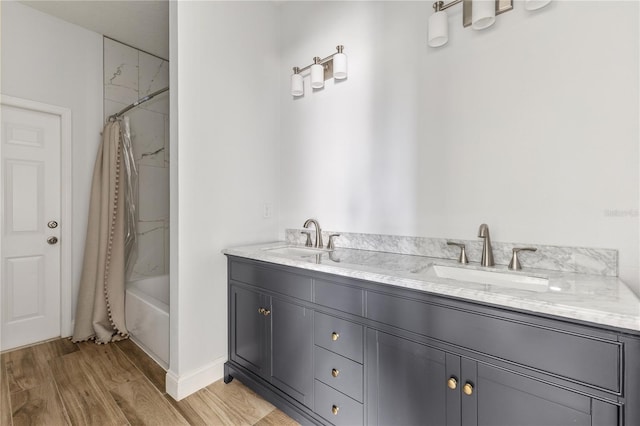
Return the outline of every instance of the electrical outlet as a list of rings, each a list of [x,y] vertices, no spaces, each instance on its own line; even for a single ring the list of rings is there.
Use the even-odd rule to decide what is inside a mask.
[[[271,218],[273,214],[273,204],[271,203],[264,203],[263,210],[263,218]]]

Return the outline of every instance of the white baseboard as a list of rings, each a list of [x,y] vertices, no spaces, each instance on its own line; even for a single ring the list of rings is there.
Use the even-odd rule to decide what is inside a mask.
[[[178,401],[192,394],[214,382],[222,378],[224,374],[224,364],[226,361],[226,357],[222,357],[207,365],[201,368],[182,375],[177,375],[171,370],[167,371],[166,378],[166,392],[173,398]]]

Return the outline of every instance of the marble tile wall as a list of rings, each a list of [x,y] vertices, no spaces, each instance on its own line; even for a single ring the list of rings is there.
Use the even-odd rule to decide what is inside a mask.
[[[499,265],[509,265],[513,247],[534,247],[538,250],[534,252],[520,252],[519,257],[524,269],[525,267],[593,275],[618,276],[618,251],[613,249],[588,248],[555,246],[521,243],[513,243],[492,241],[492,246],[495,263]],[[451,259],[457,259],[459,254],[459,248],[446,245],[448,241],[465,244],[468,258],[470,262],[480,262],[483,242],[479,240],[464,240],[366,234],[329,231],[322,231],[323,241],[327,242],[330,234],[341,234],[335,240],[335,247],[424,256]],[[301,234],[302,229],[286,229],[285,238],[288,243],[304,245],[307,236]],[[316,237],[312,228],[312,240]]]
[[[168,153],[169,137],[169,93],[166,92],[132,110],[126,114],[130,119],[133,150],[139,175],[138,180],[138,191],[139,195],[137,232],[138,240],[137,259],[131,272],[130,280],[136,280],[151,276],[162,275],[169,273],[169,157]],[[169,63],[165,60],[110,39],[104,37],[104,109],[105,119],[139,99],[169,85]]]

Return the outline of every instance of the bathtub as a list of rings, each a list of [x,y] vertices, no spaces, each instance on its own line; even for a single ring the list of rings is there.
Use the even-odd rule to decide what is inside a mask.
[[[169,364],[169,275],[164,275],[128,282],[126,286],[125,311],[126,325],[131,339],[159,364],[166,370]]]

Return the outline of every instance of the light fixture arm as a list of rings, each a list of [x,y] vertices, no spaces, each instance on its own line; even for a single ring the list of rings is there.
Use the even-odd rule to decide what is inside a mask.
[[[443,1],[438,1],[433,4],[433,8],[434,8],[436,12],[441,11],[443,11],[447,9],[464,1],[465,0],[455,0],[451,2],[446,4],[445,5]]]
[[[472,25],[472,10],[473,0],[454,0],[446,4],[441,0],[433,3],[433,7],[436,12],[444,11],[449,8],[458,4],[463,3],[463,27],[468,27]],[[495,0],[495,13],[498,15],[513,9],[513,0]]]
[[[299,73],[301,73],[310,69],[312,65],[318,64],[323,65],[331,60],[336,54],[343,53],[344,47],[343,45],[339,45],[337,46],[336,47],[336,52],[324,58],[314,57],[314,62],[302,68],[297,67],[294,67],[294,73]],[[458,1],[463,1],[461,0],[455,0]],[[296,72],[296,68],[297,68],[297,72]]]

